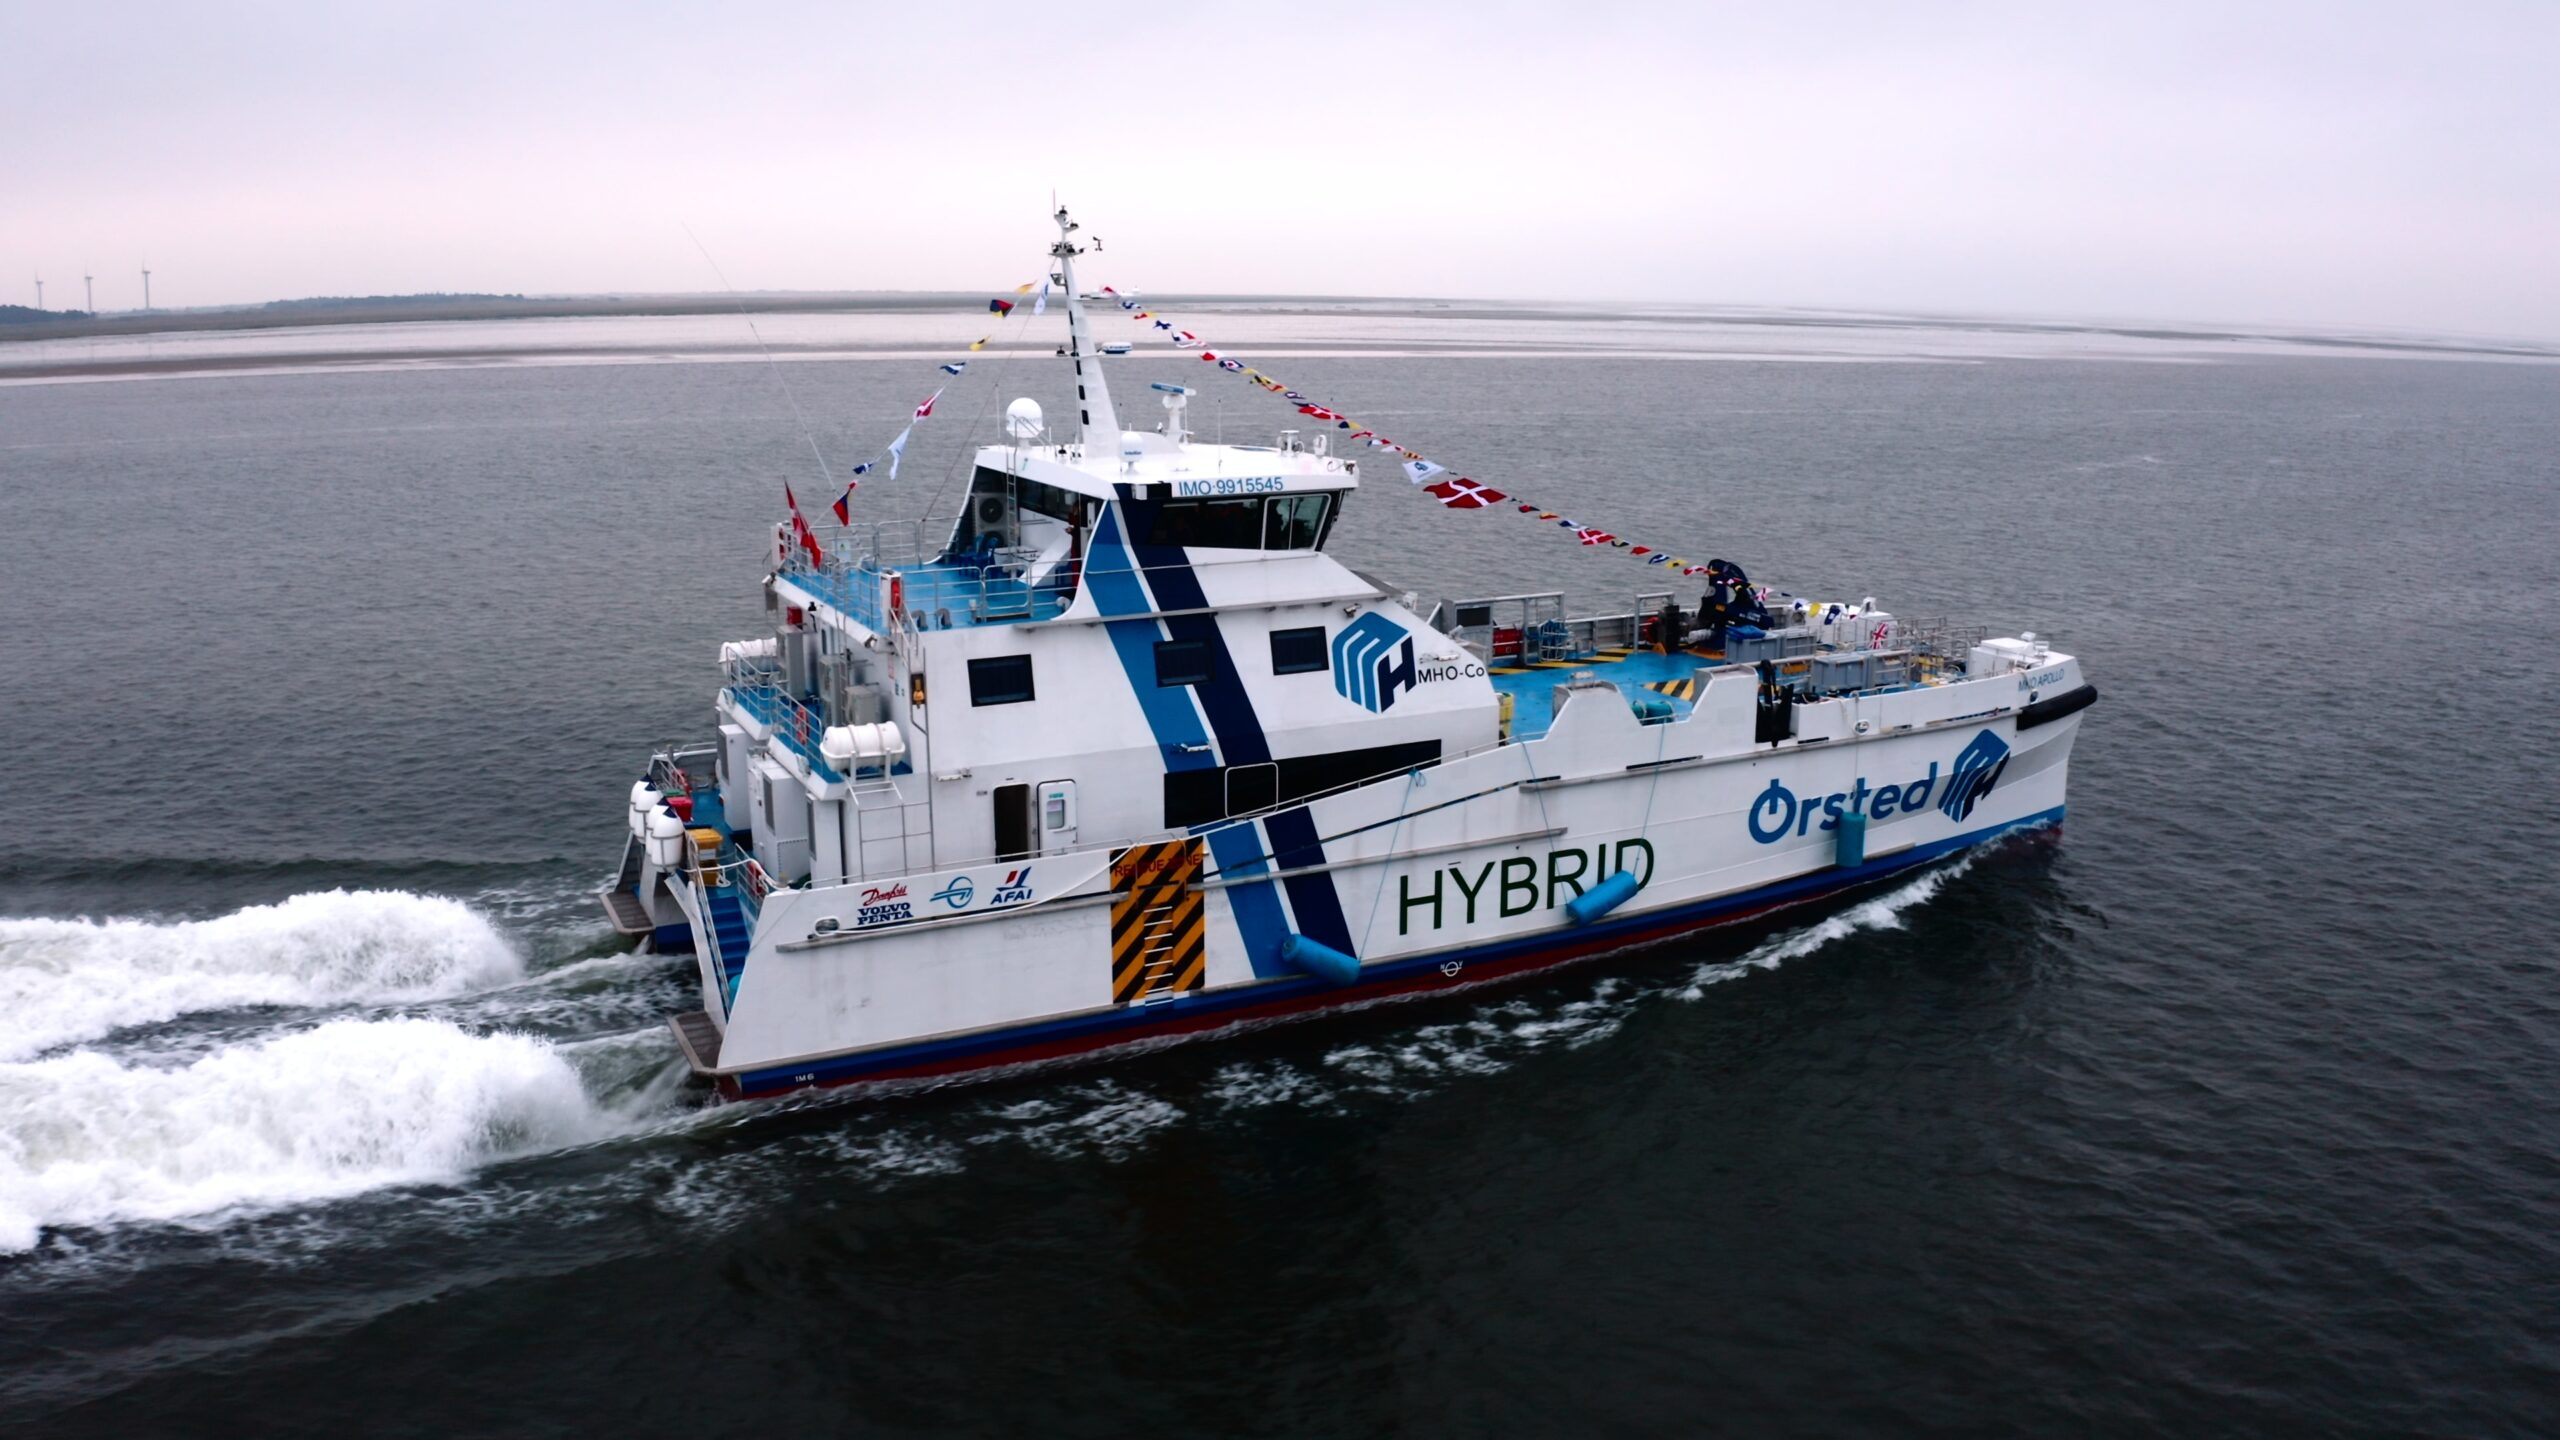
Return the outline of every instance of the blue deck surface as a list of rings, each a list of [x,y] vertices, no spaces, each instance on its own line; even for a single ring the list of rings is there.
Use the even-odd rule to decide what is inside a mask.
[[[1697,670],[1723,663],[1718,659],[1689,652],[1663,654],[1650,650],[1639,650],[1622,657],[1595,655],[1563,664],[1510,673],[1498,667],[1490,677],[1497,690],[1515,697],[1510,735],[1517,740],[1543,735],[1552,723],[1553,690],[1585,670],[1633,695],[1653,682],[1691,680]],[[1675,695],[1661,695],[1672,704],[1675,718],[1687,716],[1692,703]]]
[[[964,561],[941,560],[900,570],[903,609],[923,616],[924,629],[962,628],[1052,619],[1064,611],[1074,596],[1073,585],[1060,579],[1032,587]],[[876,630],[886,630],[877,574],[861,571],[802,571],[791,572],[787,579]]]

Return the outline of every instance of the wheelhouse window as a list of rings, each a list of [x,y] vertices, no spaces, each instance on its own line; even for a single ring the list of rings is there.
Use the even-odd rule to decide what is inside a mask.
[[[1056,486],[1010,475],[996,469],[981,466],[976,472],[950,547],[951,554],[985,556],[1009,544],[1023,543],[1025,528],[1044,518],[1062,523],[1074,531],[1082,531],[1094,503],[1086,497]]]
[[[1326,492],[1272,496],[1267,504],[1263,544],[1265,550],[1312,550],[1320,547],[1332,496]]]
[[[1027,654],[971,659],[967,665],[973,707],[1028,702],[1035,698],[1031,656]]]
[[[1163,687],[1203,684],[1214,677],[1214,661],[1206,641],[1159,641],[1154,648],[1158,686]]]
[[[1084,500],[1082,496],[1057,486],[1013,476],[989,467],[979,467],[974,474],[970,494],[972,501],[984,497],[1010,497],[1022,510],[1060,520],[1071,520]]]
[[[1278,806],[1439,763],[1441,744],[1435,740],[1281,759],[1276,763],[1229,767],[1213,765],[1165,774],[1163,783],[1164,823],[1169,828],[1186,828]]]
[[[1272,631],[1269,636],[1273,674],[1282,675],[1322,671],[1329,668],[1325,627],[1316,626]]]
[[[1260,497],[1167,501],[1158,509],[1152,531],[1152,542],[1159,545],[1207,548],[1259,549],[1262,543],[1265,501]]]
[[[1167,500],[1154,507],[1145,543],[1183,547],[1276,550],[1321,550],[1336,512],[1334,491],[1268,496]]]

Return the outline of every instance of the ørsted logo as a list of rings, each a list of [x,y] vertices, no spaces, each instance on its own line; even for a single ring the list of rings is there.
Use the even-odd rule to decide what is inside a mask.
[[[1844,812],[1854,810],[1878,820],[1897,814],[1916,814],[1932,806],[1958,823],[1970,817],[1979,801],[1990,793],[2004,771],[2011,749],[1996,733],[1984,729],[1958,755],[1941,791],[1939,765],[1932,760],[1924,777],[1907,783],[1872,786],[1861,776],[1849,790],[1823,796],[1799,797],[1774,776],[1749,809],[1746,822],[1753,839],[1764,845],[1819,830],[1836,831]]]
[[[2010,754],[2010,747],[1994,732],[1986,730],[1979,733],[1957,758],[1947,791],[1938,808],[1951,819],[1961,821],[1969,817],[1978,801],[1989,794],[2003,772]]]
[[[1383,712],[1392,706],[1399,694],[1418,684],[1415,648],[1410,632],[1377,612],[1367,612],[1337,634],[1331,645],[1332,673],[1337,692],[1372,712]]]

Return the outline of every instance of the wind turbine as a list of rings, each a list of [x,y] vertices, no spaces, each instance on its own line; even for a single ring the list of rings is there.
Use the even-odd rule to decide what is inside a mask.
[[[39,273],[34,280],[37,302],[36,308],[40,311],[44,309],[44,300],[43,296],[44,284]]]
[[[84,291],[85,309],[88,314],[94,316],[95,312],[94,301],[94,276],[86,273],[84,268]]]
[[[144,304],[142,308],[146,313],[151,309],[150,292],[150,278],[151,272],[146,264],[141,270]]]

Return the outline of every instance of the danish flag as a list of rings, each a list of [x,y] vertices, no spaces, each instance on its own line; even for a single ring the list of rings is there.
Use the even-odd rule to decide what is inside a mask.
[[[1461,478],[1426,485],[1424,490],[1439,499],[1444,506],[1455,509],[1471,509],[1484,508],[1508,499],[1505,494],[1467,478]]]

